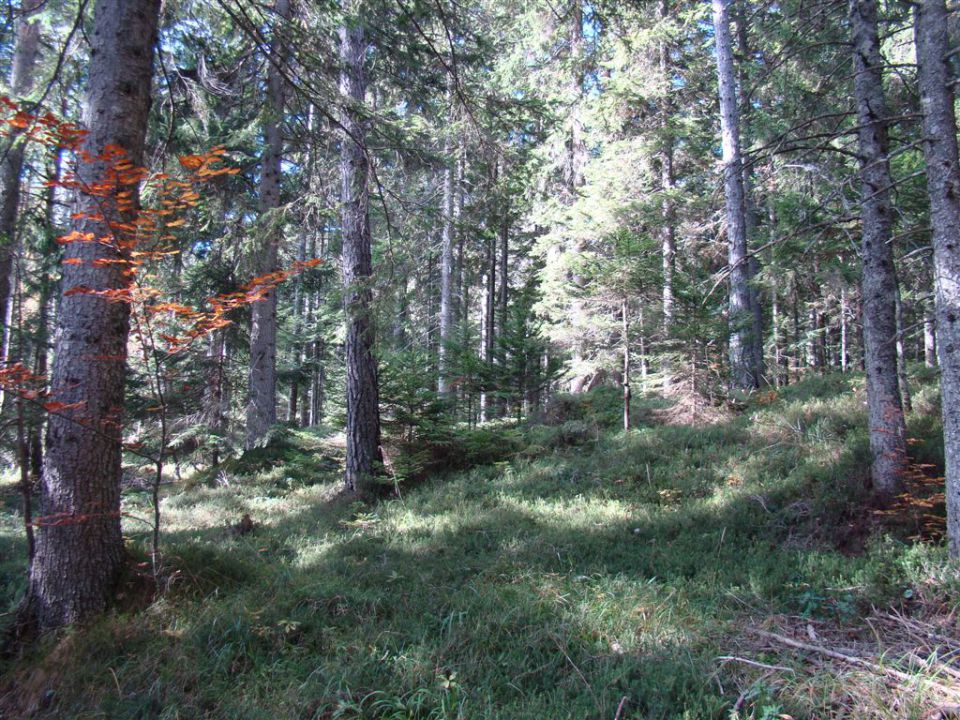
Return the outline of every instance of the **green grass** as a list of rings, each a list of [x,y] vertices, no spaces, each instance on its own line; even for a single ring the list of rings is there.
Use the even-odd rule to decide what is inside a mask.
[[[742,689],[715,660],[744,638],[743,625],[778,613],[854,627],[871,606],[895,604],[944,564],[942,548],[904,542],[895,529],[862,528],[866,450],[860,379],[832,377],[787,389],[774,404],[756,407],[724,424],[705,427],[657,426],[645,409],[663,405],[655,397],[637,401],[643,427],[617,432],[616,393],[600,392],[570,405],[561,423],[528,430],[514,459],[433,478],[375,507],[360,506],[338,493],[337,449],[317,434],[295,433],[275,453],[169,489],[163,500],[165,551],[171,573],[165,594],[146,608],[115,613],[7,666],[7,690],[19,693],[21,714],[39,718],[368,718],[613,719],[624,697],[620,718],[727,718]],[[794,694],[783,684],[749,678],[738,717],[828,717],[830,692]],[[22,549],[11,495],[6,496],[0,532],[2,601],[9,606],[22,589]],[[923,436],[926,456],[936,458],[937,421],[918,416],[910,426]],[[259,524],[255,532],[237,537],[227,528],[247,512]],[[143,555],[146,539],[141,524],[127,524],[132,551]],[[148,514],[146,495],[130,493],[125,508],[133,515]]]

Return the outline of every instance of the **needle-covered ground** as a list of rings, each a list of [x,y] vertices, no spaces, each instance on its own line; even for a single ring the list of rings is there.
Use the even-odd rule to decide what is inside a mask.
[[[663,399],[643,398],[636,403],[637,429],[620,431],[617,390],[607,389],[556,404],[545,425],[496,425],[457,433],[453,455],[476,462],[500,458],[462,471],[437,474],[374,506],[361,506],[339,492],[341,450],[334,435],[292,431],[276,446],[165,488],[163,500],[164,592],[153,598],[151,581],[130,573],[119,608],[91,627],[75,630],[4,662],[0,716],[46,718],[198,718],[247,719],[382,718],[547,719],[864,717],[917,718],[951,699],[950,650],[959,587],[937,538],[942,508],[930,489],[942,463],[935,386],[920,384],[910,425],[916,463],[915,492],[889,516],[874,512],[865,485],[868,461],[861,376],[836,376],[810,380],[751,400],[746,409],[712,414],[710,425],[668,425]],[[11,610],[24,587],[23,544],[13,481],[2,488],[2,603]],[[131,489],[125,496],[130,550],[147,574],[149,495]],[[868,666],[784,645],[766,632],[858,657]],[[909,626],[918,636],[910,652],[929,664],[908,660]]]

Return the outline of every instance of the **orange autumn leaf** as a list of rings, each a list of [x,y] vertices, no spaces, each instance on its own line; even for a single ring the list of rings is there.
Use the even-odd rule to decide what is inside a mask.
[[[75,409],[81,407],[86,403],[82,402],[72,403],[69,404],[57,401],[51,401],[43,403],[43,408],[47,411],[53,413],[71,409]]]
[[[204,160],[202,156],[192,155],[179,156],[179,162],[185,169],[192,170],[197,170],[204,164]]]
[[[77,231],[73,231],[56,239],[59,244],[67,244],[75,242],[91,242],[95,238],[94,233],[84,233]]]

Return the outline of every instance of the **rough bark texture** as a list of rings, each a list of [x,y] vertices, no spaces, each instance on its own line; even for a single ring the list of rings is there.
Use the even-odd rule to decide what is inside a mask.
[[[344,131],[341,138],[342,266],[346,323],[346,396],[347,416],[346,433],[347,445],[345,479],[347,488],[361,495],[374,495],[378,485],[376,479],[382,466],[377,368],[373,354],[374,336],[371,281],[372,277],[371,234],[369,219],[369,162],[365,146],[365,124],[363,110],[366,88],[364,61],[366,46],[364,29],[357,24],[340,28],[341,67],[340,89],[345,108],[341,121]]]
[[[753,316],[751,309],[750,276],[746,240],[746,209],[739,132],[738,96],[734,68],[729,19],[730,0],[713,0],[713,9],[721,118],[721,130],[728,244],[729,286],[728,317],[729,329],[729,356],[732,388],[750,390],[759,386],[759,374],[755,362],[752,334]]]
[[[261,162],[259,209],[261,217],[266,216],[266,233],[257,265],[257,274],[265,274],[278,270],[278,257],[281,235],[275,219],[270,214],[280,206],[283,141],[281,129],[285,100],[284,80],[277,66],[286,57],[286,45],[283,39],[283,27],[275,29],[270,52],[274,59],[269,63],[264,131],[264,149]],[[249,450],[263,440],[270,427],[277,422],[276,401],[276,370],[277,296],[275,290],[267,292],[265,299],[253,304],[251,311],[249,394],[247,413],[246,446]],[[275,11],[282,22],[290,17],[290,0],[276,0]]]
[[[889,194],[891,182],[888,153],[887,111],[882,82],[882,62],[877,31],[877,5],[875,0],[851,0],[849,5],[852,30],[862,193],[862,240],[861,244],[864,345],[867,381],[873,487],[878,493],[888,496],[900,491],[906,460],[905,427],[897,376],[896,335],[896,305],[897,285],[892,248],[890,244],[893,217]]]
[[[750,122],[751,102],[749,91],[749,79],[745,70],[751,54],[749,39],[749,25],[746,0],[739,0],[736,4],[736,18],[739,79],[738,109],[741,114],[738,133],[741,138],[741,144],[748,143],[751,136]],[[758,279],[761,270],[759,261],[756,255],[751,255],[748,262],[750,309],[752,322],[750,335],[751,345],[751,361],[759,386],[765,371],[763,333],[763,310],[761,292]],[[746,234],[748,247],[759,223],[759,215],[756,205],[753,186],[754,174],[751,166],[743,165],[743,176]]]
[[[11,328],[10,316],[14,249],[20,193],[20,188],[25,149],[20,130],[14,130],[0,148],[0,316],[7,329]],[[22,5],[22,14],[17,24],[16,39],[10,85],[14,100],[21,101],[29,95],[33,88],[36,62],[39,54],[41,29],[39,20],[34,13],[42,4],[42,0],[26,0]],[[5,341],[3,350],[5,359],[7,350]]]
[[[74,243],[66,246],[66,257],[84,260],[83,264],[64,264],[61,302],[51,386],[54,399],[68,404],[80,403],[79,407],[50,417],[43,476],[36,556],[30,570],[30,601],[41,630],[79,622],[103,610],[109,602],[121,564],[123,551],[120,523],[121,428],[129,307],[124,303],[111,303],[100,297],[69,292],[80,285],[104,291],[126,287],[130,279],[115,265],[94,265],[91,260],[117,258],[121,251],[102,243]],[[108,143],[123,148],[135,165],[141,162],[150,101],[150,88],[160,0],[100,0],[95,7],[87,99],[84,123],[90,131],[85,148],[98,155]],[[83,196],[77,198],[80,212],[101,208],[108,217],[117,215],[108,202]],[[79,221],[79,230],[105,237],[111,232],[99,222]],[[84,181],[101,178],[105,168],[98,163],[79,168]]]
[[[923,123],[923,135],[933,234],[937,349],[940,368],[946,466],[947,528],[949,551],[953,558],[960,558],[960,176],[952,79],[948,63],[947,12],[943,0],[926,0],[915,6],[916,20],[915,31]]]

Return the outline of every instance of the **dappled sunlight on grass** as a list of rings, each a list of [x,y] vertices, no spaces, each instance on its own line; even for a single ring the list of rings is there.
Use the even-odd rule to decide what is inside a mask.
[[[273,454],[260,452],[245,475],[239,464],[165,488],[163,508],[168,591],[144,612],[112,615],[72,639],[70,669],[53,667],[42,652],[18,669],[42,692],[45,677],[57,678],[57,717],[81,716],[95,706],[114,719],[152,716],[171,708],[182,717],[273,718],[382,717],[385,707],[402,708],[413,718],[611,718],[626,697],[627,718],[724,718],[750,675],[715,662],[740,636],[742,624],[773,613],[806,616],[823,623],[856,624],[872,605],[896,603],[943,568],[943,550],[930,545],[911,546],[864,517],[862,409],[854,397],[811,399],[795,387],[776,400],[719,424],[694,427],[646,425],[628,432],[598,432],[542,453],[519,453],[514,460],[442,475],[375,506],[360,505],[339,491],[338,444],[304,433]],[[778,686],[779,702],[798,716],[831,717],[816,696]],[[7,559],[22,546],[10,503],[0,520],[0,543]],[[610,412],[602,396],[577,407],[579,422],[600,428]],[[148,513],[144,493],[127,492],[125,501],[132,514]],[[128,523],[133,548],[142,554],[146,539],[143,526]],[[240,534],[231,528],[246,513],[255,526]],[[12,560],[1,567],[13,579],[23,566]],[[851,381],[816,381],[835,392]],[[914,422],[928,442],[935,428]]]

